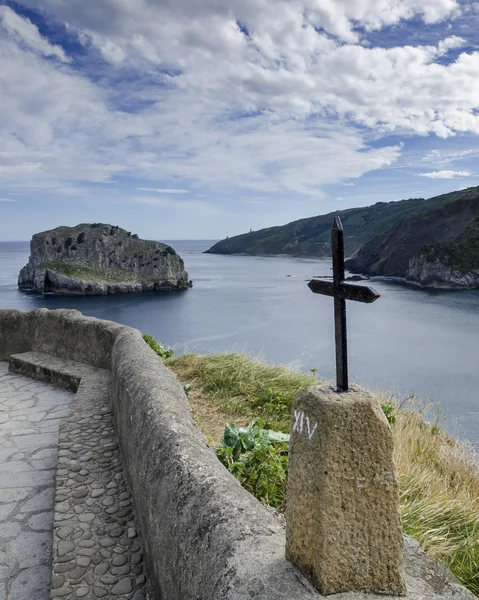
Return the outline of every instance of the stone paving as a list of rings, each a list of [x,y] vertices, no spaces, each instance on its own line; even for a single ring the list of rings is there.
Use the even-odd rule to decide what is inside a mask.
[[[62,423],[59,443],[55,515],[54,556],[52,584],[52,598],[113,598],[121,600],[145,600],[149,597],[145,589],[147,584],[143,566],[143,553],[140,539],[138,535],[131,495],[125,480],[109,402],[109,375],[102,373],[83,378],[77,393],[77,400],[72,406],[70,416]]]
[[[14,374],[8,374],[8,363],[0,363],[0,600],[49,600],[50,594],[54,490],[59,424],[69,411],[68,406],[74,398],[74,394],[50,385]]]

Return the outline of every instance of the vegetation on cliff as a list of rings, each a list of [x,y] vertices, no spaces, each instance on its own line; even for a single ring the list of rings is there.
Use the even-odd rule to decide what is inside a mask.
[[[256,494],[260,500],[281,507],[286,487],[287,459],[284,440],[271,440],[267,430],[276,429],[285,433],[289,431],[291,405],[295,394],[303,386],[319,383],[315,376],[290,370],[281,366],[271,366],[242,354],[223,354],[205,355],[185,354],[163,358],[165,363],[189,389],[188,395],[194,416],[210,443],[215,446],[221,459],[249,491]],[[471,448],[447,435],[435,424],[426,424],[423,410],[412,400],[397,404],[389,396],[377,395],[378,400],[392,425],[395,447],[395,456],[400,486],[400,497],[404,531],[417,539],[425,550],[443,560],[460,581],[475,594],[479,594],[479,458]],[[226,430],[227,444],[223,437],[227,423],[234,425]],[[224,452],[227,445],[237,450]],[[242,432],[234,428],[248,425]]]
[[[474,269],[479,269],[479,216],[471,223],[457,239],[448,241],[439,242],[427,245],[422,249],[422,253],[427,260],[432,261],[438,261],[446,266],[451,267],[463,275]]]
[[[142,281],[154,281],[155,277],[140,277],[136,272],[128,272],[117,269],[110,269],[95,267],[84,263],[50,262],[44,262],[39,265],[39,269],[49,269],[54,271],[69,278],[83,280],[88,282],[129,283],[138,283]]]
[[[345,210],[293,222],[283,226],[266,229],[222,240],[206,252],[226,254],[281,255],[320,257],[330,257],[330,230],[333,217],[338,213],[341,217],[345,232],[346,268],[353,272],[376,276],[390,276],[401,277],[429,287],[473,288],[479,286],[479,186],[427,199],[412,199],[386,203],[381,202],[369,207]]]
[[[345,262],[349,270],[370,275],[381,275],[406,277],[412,258],[425,255],[431,260],[438,259],[446,266],[457,266],[464,272],[479,268],[478,236],[479,202],[479,188],[473,188],[461,197],[449,201],[442,206],[419,214],[410,215],[391,228],[363,245],[355,257]]]

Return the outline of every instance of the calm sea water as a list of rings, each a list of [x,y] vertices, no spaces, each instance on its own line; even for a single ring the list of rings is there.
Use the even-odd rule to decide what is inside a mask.
[[[53,308],[75,308],[87,315],[116,321],[152,334],[164,344],[180,351],[186,349],[206,353],[218,351],[246,351],[271,363],[282,363],[305,371],[317,367],[319,378],[334,379],[333,304],[331,299],[312,294],[305,283],[312,277],[331,275],[330,261],[287,258],[236,257],[202,254],[214,241],[171,241],[184,260],[195,287],[187,291],[84,298],[27,295],[18,291],[16,284],[19,270],[27,262],[29,253],[28,242],[0,243],[0,307],[27,310],[42,307]],[[382,297],[371,305],[348,302],[350,379],[372,389],[403,395],[413,392],[425,400],[431,398],[444,407],[448,428],[453,434],[469,439],[479,448],[479,291],[425,291],[388,280],[370,281]]]

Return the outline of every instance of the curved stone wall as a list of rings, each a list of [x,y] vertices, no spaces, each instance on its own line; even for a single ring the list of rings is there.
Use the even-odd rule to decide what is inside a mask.
[[[11,354],[32,351],[42,352],[112,370],[112,404],[124,462],[133,492],[155,600],[209,600],[224,599],[305,600],[319,596],[309,583],[284,557],[284,527],[274,514],[243,489],[236,480],[219,462],[192,418],[188,401],[181,385],[144,342],[139,331],[110,322],[83,316],[79,311],[38,309],[29,313],[13,310],[0,310],[0,359],[7,360]]]
[[[272,513],[241,487],[228,471],[220,464],[193,420],[187,398],[176,378],[149,349],[135,330],[125,328],[118,336],[114,346],[112,363],[114,408],[118,433],[130,477],[149,562],[150,577],[159,583],[162,598],[170,600],[201,599],[303,599],[317,596],[309,584],[284,557],[284,530]]]

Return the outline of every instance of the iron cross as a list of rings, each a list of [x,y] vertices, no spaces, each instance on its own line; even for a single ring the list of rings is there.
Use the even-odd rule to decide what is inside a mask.
[[[344,392],[348,390],[348,369],[346,315],[346,300],[352,300],[367,303],[372,303],[381,296],[371,287],[350,284],[344,282],[345,271],[344,264],[344,246],[343,227],[339,216],[335,216],[332,226],[332,248],[333,270],[333,282],[314,279],[308,283],[308,287],[315,293],[334,297],[335,335],[336,357],[336,378],[337,384],[334,390],[338,392]]]

